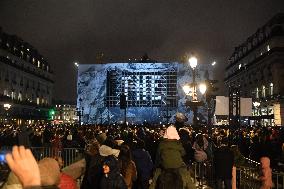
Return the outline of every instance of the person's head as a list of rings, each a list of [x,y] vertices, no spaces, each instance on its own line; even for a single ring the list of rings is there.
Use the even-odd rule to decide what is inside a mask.
[[[261,164],[261,168],[269,168],[270,166],[270,159],[267,157],[261,157],[260,160]]]
[[[204,145],[204,141],[202,133],[198,133],[196,136],[196,142],[199,146],[203,146]]]
[[[112,156],[107,156],[104,161],[103,164],[103,170],[104,174],[108,174],[115,173],[119,172],[119,168],[118,161],[116,157],[111,155]]]
[[[143,140],[139,139],[137,141],[136,148],[139,149],[144,149],[145,147],[145,142]]]
[[[39,168],[40,172],[41,181],[41,185],[44,186],[58,185],[60,180],[60,169],[58,163],[55,159],[51,158],[45,158],[41,160],[38,163]]]
[[[163,138],[170,139],[180,140],[180,137],[175,126],[174,125],[170,125],[166,130]]]
[[[97,140],[93,140],[87,147],[86,152],[87,150],[87,154],[88,153],[93,156],[94,156],[99,153],[100,144],[99,143]]]
[[[128,161],[131,160],[131,152],[129,146],[125,144],[122,144],[120,148],[120,152],[118,158],[121,159]]]

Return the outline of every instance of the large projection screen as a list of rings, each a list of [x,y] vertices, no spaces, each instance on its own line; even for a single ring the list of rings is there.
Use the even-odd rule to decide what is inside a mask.
[[[127,122],[131,124],[152,123],[163,124],[175,122],[175,114],[182,111],[191,123],[193,114],[189,107],[185,107],[186,97],[182,89],[184,85],[192,81],[192,74],[191,70],[187,64],[174,62],[167,63],[117,63],[95,64],[89,64],[79,65],[78,69],[77,90],[77,108],[84,108],[82,120],[85,123],[95,124],[106,123],[120,123],[124,121],[124,110],[120,108],[120,95],[125,93],[127,105],[126,112]],[[196,77],[196,81],[204,81],[204,73],[209,71],[207,66],[197,66],[198,73]],[[198,116],[201,120],[206,122],[207,118],[206,108],[199,107]]]

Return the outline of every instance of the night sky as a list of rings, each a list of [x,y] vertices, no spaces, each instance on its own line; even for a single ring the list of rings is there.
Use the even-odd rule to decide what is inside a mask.
[[[73,63],[77,61],[81,64],[91,64],[96,62],[96,55],[102,52],[104,53],[104,61],[110,61],[114,62],[125,61],[131,58],[139,58],[146,53],[153,59],[160,61],[180,61],[185,54],[194,53],[199,57],[199,63],[206,64],[216,60],[218,64],[215,68],[215,78],[222,80],[227,60],[232,53],[234,48],[244,41],[278,12],[284,12],[284,0],[173,0],[0,0],[0,25],[5,33],[15,34],[35,47],[48,60],[55,75],[55,100],[76,101],[76,68]]]

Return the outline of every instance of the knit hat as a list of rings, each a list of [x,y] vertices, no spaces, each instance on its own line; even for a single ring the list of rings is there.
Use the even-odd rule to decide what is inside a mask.
[[[163,138],[169,139],[173,139],[180,140],[179,134],[178,133],[175,127],[173,126],[175,125],[170,125],[166,130],[164,135]]]
[[[108,156],[113,155],[117,157],[118,157],[118,156],[120,152],[120,150],[114,149],[108,146],[104,145],[102,145],[99,150],[100,155],[105,157]]]
[[[60,180],[60,169],[58,163],[55,159],[51,158],[45,158],[41,160],[38,163],[39,168],[40,172],[41,181],[41,185],[44,186],[58,185]]]

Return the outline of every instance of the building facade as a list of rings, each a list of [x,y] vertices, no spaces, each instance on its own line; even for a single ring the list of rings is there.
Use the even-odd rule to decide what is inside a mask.
[[[191,68],[187,63],[175,62],[159,62],[151,60],[146,62],[142,61],[116,62],[97,64],[83,64],[78,66],[77,93],[77,108],[83,112],[81,114],[83,123],[92,124],[112,124],[125,122],[131,124],[145,124],[149,123],[154,124],[163,124],[174,123],[176,114],[181,113],[185,115],[188,119],[187,124],[193,123],[193,111],[186,105],[187,99],[193,99],[182,90],[184,86],[192,82],[193,74]],[[203,64],[199,64],[196,69],[196,83],[202,83],[207,79],[212,71],[208,65]],[[208,110],[206,106],[199,106],[197,115],[199,122],[207,123]],[[198,91],[198,99],[205,101],[205,97]]]
[[[284,13],[276,15],[263,26],[260,28],[242,44],[236,47],[232,55],[229,60],[228,66],[226,68],[226,73],[225,84],[228,89],[233,88],[237,88],[241,97],[248,97],[253,99],[253,107],[252,118],[250,116],[251,124],[260,124],[264,126],[273,125],[284,125]]]
[[[78,121],[78,111],[76,109],[76,105],[68,104],[56,104],[54,108],[54,116],[53,114],[52,119],[54,123],[54,124],[67,123],[77,123]]]
[[[30,120],[30,122],[38,120],[44,120],[48,119],[48,109],[52,102],[54,82],[52,73],[49,64],[46,60],[33,46],[14,35],[10,35],[4,32],[0,29],[0,117],[2,121],[5,120],[15,121],[19,124],[26,120]],[[9,104],[10,108],[4,107],[4,104]]]

